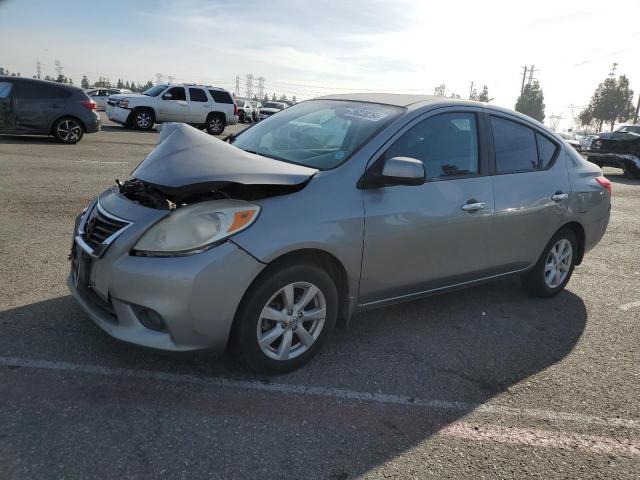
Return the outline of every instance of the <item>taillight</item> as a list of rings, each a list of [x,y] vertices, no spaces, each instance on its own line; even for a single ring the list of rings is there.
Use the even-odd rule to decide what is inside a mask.
[[[96,110],[97,108],[97,104],[92,100],[87,100],[82,102],[83,105],[90,110]]]
[[[237,116],[238,114],[238,108],[235,98],[234,100],[234,116]]]
[[[612,185],[610,181],[604,176],[600,176],[596,178],[596,181],[605,189],[611,194],[612,192]]]

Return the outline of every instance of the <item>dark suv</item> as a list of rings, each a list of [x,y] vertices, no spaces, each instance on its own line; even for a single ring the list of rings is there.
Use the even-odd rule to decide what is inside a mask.
[[[603,132],[598,134],[591,143],[591,147],[588,152],[588,160],[596,164],[602,168],[604,166],[622,168],[627,178],[640,179],[640,125],[622,125],[612,132]]]
[[[72,144],[77,142],[82,138],[84,133],[93,133],[100,130],[101,124],[100,118],[96,111],[96,103],[91,100],[84,91],[79,88],[54,82],[18,77],[0,76],[0,134],[35,134],[52,135],[61,142]]]

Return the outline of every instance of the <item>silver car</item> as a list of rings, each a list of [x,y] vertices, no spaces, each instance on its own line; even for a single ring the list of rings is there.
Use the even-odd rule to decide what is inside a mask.
[[[208,348],[221,353],[229,345],[251,369],[271,373],[290,371],[310,360],[322,347],[336,324],[346,324],[354,312],[409,300],[518,274],[528,293],[548,298],[562,291],[585,253],[601,239],[609,222],[611,185],[597,166],[587,162],[559,136],[524,115],[488,105],[439,97],[381,94],[334,95],[299,103],[224,142],[183,124],[166,124],[157,147],[132,173],[131,179],[107,189],[78,217],[75,229],[68,286],[83,309],[103,330],[120,340],[172,352]]]

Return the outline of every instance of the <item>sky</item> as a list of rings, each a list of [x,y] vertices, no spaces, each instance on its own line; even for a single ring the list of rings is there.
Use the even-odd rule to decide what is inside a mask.
[[[158,72],[179,82],[205,83],[234,90],[236,74],[241,76],[241,94],[245,94],[245,74],[265,78],[265,91],[302,100],[325,94],[358,91],[382,91],[433,94],[434,88],[444,83],[447,93],[468,97],[471,81],[480,89],[486,84],[493,104],[513,108],[521,87],[523,65],[535,66],[534,78],[538,78],[545,96],[547,124],[551,115],[561,116],[560,129],[570,128],[572,120],[587,103],[596,86],[607,76],[616,61],[618,73],[627,74],[635,91],[640,93],[640,0],[617,0],[613,3],[588,0],[491,1],[465,0],[431,2],[424,0],[272,0],[268,1],[236,0],[106,0],[100,1],[0,0],[0,66],[32,77],[40,60],[43,74],[55,75],[54,60],[60,60],[65,74],[78,84],[84,73],[93,81],[99,76],[144,82],[155,79]]]

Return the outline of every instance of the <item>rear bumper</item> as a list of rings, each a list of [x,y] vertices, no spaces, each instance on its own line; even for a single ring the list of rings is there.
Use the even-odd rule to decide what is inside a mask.
[[[85,127],[85,133],[95,133],[101,130],[101,120],[100,115],[96,112],[92,112],[91,117],[86,118],[83,122]]]

